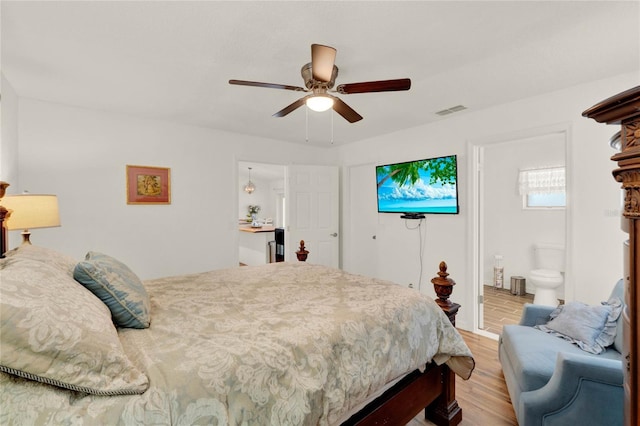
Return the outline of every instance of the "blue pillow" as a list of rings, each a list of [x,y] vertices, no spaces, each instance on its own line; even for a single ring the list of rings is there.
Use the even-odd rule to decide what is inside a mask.
[[[549,315],[551,320],[546,324],[534,326],[541,330],[574,343],[583,350],[597,355],[614,343],[616,335],[617,320],[622,310],[622,303],[620,299],[614,297],[598,306],[590,306],[580,302],[570,302],[565,305],[561,305]]]
[[[110,310],[116,326],[128,328],[147,328],[150,324],[150,304],[148,295],[140,279],[123,263],[105,254],[94,252],[88,252],[84,261],[78,263],[74,270],[74,278],[104,302]]]

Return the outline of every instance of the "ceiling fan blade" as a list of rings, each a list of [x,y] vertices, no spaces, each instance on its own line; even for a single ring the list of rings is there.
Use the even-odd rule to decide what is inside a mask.
[[[310,95],[299,99],[294,102],[281,110],[272,115],[275,117],[283,117],[287,115],[298,108],[304,105],[306,101],[310,96]]]
[[[331,96],[334,100],[333,109],[335,111],[348,121],[352,123],[359,121],[363,119],[359,114],[339,98]]]
[[[270,83],[255,82],[251,81],[239,80],[231,79],[228,84],[237,85],[260,87],[278,89],[283,89],[297,91],[307,91],[304,88],[295,86],[286,85]]]
[[[336,49],[332,47],[318,44],[312,44],[311,48],[312,64],[312,76],[314,80],[325,82],[331,81],[336,54]]]
[[[409,90],[411,86],[411,81],[409,78],[399,79],[356,83],[346,84],[341,84],[337,86],[336,91],[343,94],[367,93],[371,92],[402,91]]]

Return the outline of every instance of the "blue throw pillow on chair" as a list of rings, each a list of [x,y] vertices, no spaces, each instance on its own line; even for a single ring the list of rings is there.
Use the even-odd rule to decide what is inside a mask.
[[[617,298],[613,298],[599,306],[592,306],[579,302],[571,302],[561,305],[550,314],[550,320],[547,324],[534,326],[535,328],[565,339],[575,344],[583,350],[590,353],[597,354],[602,352],[609,346],[613,344],[616,336],[617,320],[622,310],[622,301]]]

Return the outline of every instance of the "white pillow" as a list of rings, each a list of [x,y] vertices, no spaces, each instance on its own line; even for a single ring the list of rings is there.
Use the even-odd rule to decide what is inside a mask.
[[[124,352],[111,318],[111,312],[99,299],[69,276],[67,272],[44,262],[18,256],[11,256],[0,261],[0,346],[0,370],[21,377],[80,392],[102,395],[138,394],[144,392],[148,386],[148,378],[132,364]]]
[[[68,274],[73,277],[74,269],[77,263],[77,260],[67,255],[52,249],[34,245],[27,244],[20,246],[5,253],[5,257],[18,257],[22,259],[29,259],[44,262]]]

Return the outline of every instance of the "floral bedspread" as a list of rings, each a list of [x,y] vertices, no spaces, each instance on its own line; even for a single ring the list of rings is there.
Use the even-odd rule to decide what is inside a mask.
[[[124,424],[190,425],[197,424],[230,425],[328,425],[344,421],[353,410],[385,384],[434,360],[439,363],[448,362],[461,377],[468,378],[473,368],[471,353],[458,333],[431,298],[395,284],[306,263],[280,263],[254,267],[244,267],[146,281],[145,286],[151,298],[151,326],[147,329],[119,329],[119,335],[125,351],[133,363],[149,377],[150,387],[143,395],[94,396],[64,390],[4,374],[0,374],[0,414],[3,424]]]

